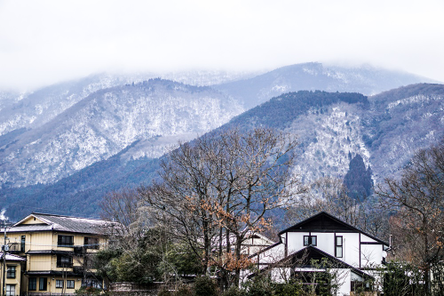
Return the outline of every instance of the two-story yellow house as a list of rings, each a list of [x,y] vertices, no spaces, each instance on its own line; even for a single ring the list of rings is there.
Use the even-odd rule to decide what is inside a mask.
[[[110,232],[112,223],[108,221],[38,213],[32,213],[6,230],[10,247],[10,253],[26,257],[26,266],[20,290],[29,294],[52,295],[61,294],[68,295],[85,286],[101,287],[103,283],[102,279],[96,275],[91,265],[93,255],[107,243],[107,236]]]

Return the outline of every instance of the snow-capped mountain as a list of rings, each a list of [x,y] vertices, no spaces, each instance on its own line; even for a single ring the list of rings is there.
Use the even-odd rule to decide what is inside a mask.
[[[292,171],[307,184],[322,177],[345,178],[351,161],[358,153],[362,158],[366,167],[370,167],[373,172],[373,179],[375,183],[388,176],[396,176],[417,150],[438,143],[444,136],[444,85],[434,84],[416,84],[369,97],[356,93],[338,93],[303,91],[284,94],[239,115],[226,124],[221,126],[220,130],[234,127],[244,129],[260,126],[280,129],[297,135],[300,143],[297,153],[297,162]],[[145,157],[136,159],[132,155],[139,150],[138,146],[140,142],[137,141],[124,150],[106,160],[94,164],[66,178],[45,187],[31,187],[1,190],[5,203],[11,205],[8,209],[8,215],[19,217],[23,214],[24,205],[41,206],[53,211],[94,216],[98,210],[97,203],[106,191],[149,183],[155,176],[155,171],[158,166],[158,160]],[[152,142],[163,141],[164,137],[152,138]],[[87,207],[81,205],[86,201]],[[218,133],[219,128],[212,133]]]
[[[432,80],[407,73],[387,70],[370,66],[362,66],[353,68],[334,66],[327,66],[320,63],[303,63],[279,68],[274,70],[252,78],[226,83],[216,86],[220,90],[241,101],[248,108],[254,107],[268,100],[273,97],[278,96],[284,93],[302,90],[321,90],[331,92],[358,92],[367,95],[372,95],[402,86],[423,82],[433,82]]]
[[[362,157],[366,166],[370,166],[373,172],[373,178],[376,183],[389,176],[396,176],[417,150],[437,143],[444,138],[444,84],[415,84],[368,97],[354,93],[334,93],[301,91],[282,95],[248,111],[233,119],[228,125],[239,125],[242,121],[245,125],[254,126],[259,125],[270,126],[288,131],[298,136],[300,140],[296,167],[294,171],[306,184],[326,176],[343,179],[348,170],[351,158],[358,154]]]
[[[79,80],[66,82],[43,88],[27,94],[22,94],[11,100],[12,104],[5,105],[0,111],[0,135],[4,135],[12,131],[20,129],[30,129],[38,127],[46,123],[90,94],[98,90],[115,86],[129,82],[107,75],[96,75]]]
[[[40,183],[44,184],[54,182],[98,161],[105,159],[117,153],[137,140],[137,150],[127,157],[133,158],[146,157],[159,157],[180,140],[185,141],[218,127],[243,110],[238,103],[219,92],[207,87],[197,87],[160,79],[153,79],[145,82],[103,89],[89,95],[49,121],[33,129],[26,130],[2,143],[0,154],[2,160],[0,180],[1,184],[13,184],[13,186],[24,186]]]
[[[251,76],[251,73],[241,72],[213,71],[202,71],[195,71],[172,72],[160,74],[151,72],[131,73],[126,74],[104,73],[92,75],[81,79],[60,83],[39,89],[29,93],[21,93],[8,91],[0,91],[0,136],[7,134],[9,132],[21,129],[34,129],[48,122],[69,108],[96,91],[122,85],[136,83],[159,77],[164,79],[177,81],[186,84],[197,86],[201,86],[210,85],[227,82]]]
[[[356,91],[367,95],[403,85],[428,80],[417,76],[369,67],[349,68],[326,66],[314,62],[284,67],[250,78],[248,73],[229,73],[222,71],[197,71],[162,74],[145,73],[120,75],[114,74],[102,74],[51,86],[29,93],[0,92],[0,187],[0,201],[10,204],[21,199],[25,202],[31,197],[46,205],[51,198],[60,197],[59,205],[63,207],[64,199],[88,199],[93,203],[108,190],[138,184],[149,179],[155,167],[153,160],[165,153],[180,141],[186,141],[220,126],[245,110],[244,106],[257,107],[233,119],[228,126],[268,126],[290,131],[298,135],[301,140],[297,166],[293,170],[308,182],[323,176],[343,177],[347,172],[350,158],[359,153],[367,166],[371,165],[375,181],[394,172],[407,161],[415,149],[425,147],[442,136],[442,86],[422,85],[411,86],[368,97],[358,94],[335,93],[339,91]],[[195,86],[158,79],[146,80],[155,77],[169,77]],[[330,93],[316,92],[287,93],[301,89],[330,91]],[[86,210],[79,208],[66,211],[78,214]],[[93,207],[88,210],[88,215],[95,215]],[[392,143],[390,139],[397,139],[398,143]],[[197,87],[207,84],[212,87]]]
[[[369,97],[372,107],[370,112],[364,112],[362,119],[363,140],[370,153],[370,160],[375,179],[378,180],[399,173],[399,169],[406,165],[416,150],[425,148],[444,140],[444,84],[417,84],[396,89]]]

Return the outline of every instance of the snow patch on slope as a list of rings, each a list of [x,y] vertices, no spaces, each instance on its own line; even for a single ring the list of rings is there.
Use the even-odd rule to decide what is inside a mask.
[[[350,159],[349,155],[354,156],[359,153],[363,158],[367,167],[369,164],[370,153],[363,142],[360,127],[360,117],[354,112],[356,107],[342,103],[335,106],[331,107],[326,111],[321,111],[318,109],[312,109],[305,115],[300,117],[294,121],[289,129],[293,133],[299,135],[301,144],[297,156],[297,163],[294,169],[294,174],[300,176],[303,182],[307,184],[320,178],[328,176],[336,178],[343,178],[348,170]]]

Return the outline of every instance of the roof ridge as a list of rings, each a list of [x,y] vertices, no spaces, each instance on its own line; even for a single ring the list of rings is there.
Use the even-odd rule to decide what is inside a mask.
[[[13,260],[16,259],[14,260],[26,261],[26,258],[22,257],[18,255],[7,253],[6,254],[6,258],[7,262],[9,260]],[[0,258],[4,259],[3,258],[3,253],[0,253]],[[9,259],[8,258],[9,256]]]
[[[389,244],[373,235],[372,235],[353,225],[344,221],[341,219],[331,214],[326,211],[321,211],[316,214],[297,223],[279,232],[279,237],[282,235],[280,234],[290,231],[290,229],[295,229],[295,227],[299,226],[302,224],[310,222],[314,220],[323,215],[326,216],[336,222],[350,228],[368,236],[373,239],[388,246]]]
[[[57,214],[43,213],[36,212],[32,212],[31,215],[37,215],[48,216],[57,217],[66,218],[79,219],[86,220],[99,221],[103,221],[112,222],[104,219],[95,218],[81,217],[80,217],[64,215]]]

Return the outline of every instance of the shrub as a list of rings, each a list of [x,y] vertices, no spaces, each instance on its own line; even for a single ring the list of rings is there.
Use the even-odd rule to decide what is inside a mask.
[[[193,294],[192,290],[189,285],[188,285],[182,284],[184,285],[180,285],[176,292],[175,291],[174,296],[192,296]]]
[[[203,276],[205,277],[200,277],[196,278],[196,282],[194,284],[194,295],[197,296],[217,296],[218,294],[217,286],[215,282],[211,279],[209,277]]]
[[[281,284],[275,284],[274,289],[275,293],[273,294],[276,296],[296,296],[303,295],[303,291],[302,284],[297,282],[289,282],[291,283]]]
[[[246,291],[239,289],[237,286],[233,285],[222,294],[222,296],[247,296],[247,295]]]

